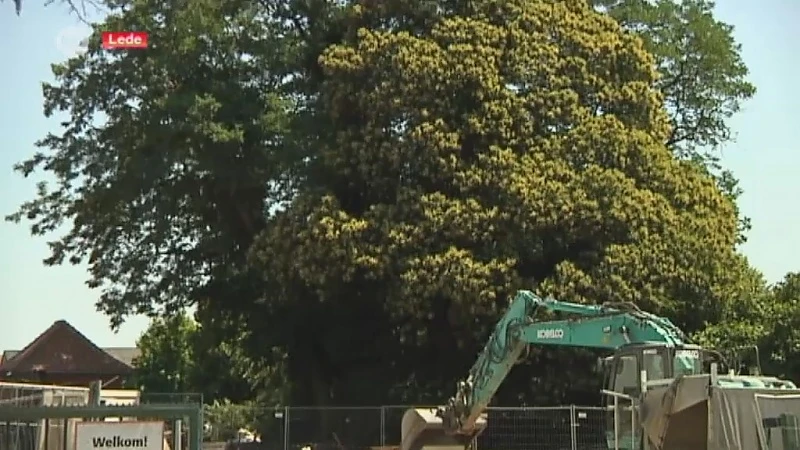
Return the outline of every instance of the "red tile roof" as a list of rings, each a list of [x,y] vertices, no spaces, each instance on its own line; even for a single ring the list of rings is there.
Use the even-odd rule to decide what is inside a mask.
[[[61,320],[56,322],[18,353],[10,358],[4,358],[0,365],[0,374],[5,375],[9,373],[13,376],[32,374],[81,374],[104,375],[127,375],[132,372],[132,368],[97,346],[66,321]]]

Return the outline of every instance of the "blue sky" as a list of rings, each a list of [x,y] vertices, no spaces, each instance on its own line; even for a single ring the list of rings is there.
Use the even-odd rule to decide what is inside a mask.
[[[800,270],[797,258],[800,253],[800,182],[796,175],[800,167],[800,115],[800,91],[796,80],[800,71],[800,60],[797,55],[800,32],[796,22],[800,16],[800,0],[728,0],[719,2],[718,17],[736,27],[735,37],[743,46],[743,54],[759,92],[731,122],[738,141],[723,149],[723,161],[740,179],[745,193],[741,201],[742,210],[753,219],[753,227],[743,251],[771,282],[778,281],[787,272]],[[0,163],[0,215],[5,215],[33,194],[33,182],[11,173],[11,166],[34,152],[32,143],[58,124],[42,117],[40,82],[50,79],[49,64],[62,60],[77,43],[85,29],[62,5],[42,7],[43,0],[26,0],[23,16],[15,17],[12,2],[0,3],[0,58],[8,64],[0,73],[0,128],[3,137]],[[94,306],[98,293],[85,287],[85,267],[44,267],[40,262],[48,254],[45,239],[29,237],[26,226],[2,223],[0,228],[0,349],[20,349],[56,320],[64,318],[101,346],[132,346],[148,322],[142,318],[132,318],[116,335],[110,331],[106,317],[96,312]]]

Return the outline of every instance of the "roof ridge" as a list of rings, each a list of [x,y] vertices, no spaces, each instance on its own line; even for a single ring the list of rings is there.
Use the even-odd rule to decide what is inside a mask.
[[[52,334],[56,330],[59,323],[67,323],[63,319],[55,322],[49,327],[44,331],[38,335],[35,339],[30,342],[21,350],[9,361],[4,361],[2,365],[0,365],[0,372],[8,370],[6,368],[12,361],[17,360],[21,357],[26,355],[26,353],[31,351],[36,348],[37,342],[43,340],[46,336]]]

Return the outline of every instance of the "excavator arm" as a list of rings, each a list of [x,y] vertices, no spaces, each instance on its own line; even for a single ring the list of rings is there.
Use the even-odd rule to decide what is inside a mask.
[[[530,291],[520,291],[512,300],[509,308],[497,325],[487,344],[471,369],[466,380],[458,382],[456,395],[438,412],[448,433],[469,435],[474,434],[475,423],[486,408],[499,387],[528,345],[541,345],[607,349],[616,349],[630,343],[659,342],[676,345],[686,342],[686,337],[680,329],[667,319],[642,311],[630,304],[608,305],[586,305],[539,298]],[[541,310],[564,313],[579,317],[553,321],[536,322],[535,318]]]
[[[529,291],[519,291],[512,300],[507,311],[497,324],[485,347],[470,370],[467,378],[457,383],[456,395],[435,411],[436,419],[432,419],[429,412],[418,410],[409,411],[403,421],[403,450],[426,448],[413,438],[425,428],[421,422],[426,421],[428,429],[434,420],[439,426],[438,432],[457,438],[458,443],[468,442],[486,426],[482,415],[499,387],[517,362],[528,345],[564,346],[615,350],[627,344],[656,342],[678,347],[687,341],[685,334],[669,320],[640,310],[633,304],[586,305],[541,298]],[[537,316],[544,311],[565,313],[569,317],[562,320],[536,321]],[[420,415],[428,415],[420,421]]]

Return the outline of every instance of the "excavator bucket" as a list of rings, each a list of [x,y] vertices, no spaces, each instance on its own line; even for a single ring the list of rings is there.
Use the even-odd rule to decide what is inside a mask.
[[[449,434],[445,432],[441,418],[437,417],[435,408],[420,409],[409,409],[404,413],[401,424],[401,445],[400,450],[462,450],[468,447],[472,442],[485,428],[487,424],[485,416],[480,418],[475,425],[475,433],[470,436]]]

